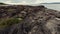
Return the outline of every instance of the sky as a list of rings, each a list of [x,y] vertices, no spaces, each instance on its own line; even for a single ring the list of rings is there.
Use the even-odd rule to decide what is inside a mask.
[[[56,2],[60,2],[60,0],[0,0],[0,2],[6,3],[9,4],[33,4],[44,3]]]

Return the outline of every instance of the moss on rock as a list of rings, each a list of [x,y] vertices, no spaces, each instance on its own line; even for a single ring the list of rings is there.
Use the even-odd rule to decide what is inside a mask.
[[[0,28],[4,28],[8,26],[10,26],[14,24],[17,24],[21,22],[22,18],[18,19],[20,18],[9,18],[1,20],[0,21]]]

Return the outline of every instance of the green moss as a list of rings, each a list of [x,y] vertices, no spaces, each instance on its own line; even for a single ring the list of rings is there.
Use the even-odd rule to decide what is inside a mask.
[[[18,18],[7,18],[9,19],[0,20],[0,28],[5,28],[3,27],[11,26],[11,25],[20,23],[22,21],[21,17],[20,19]]]

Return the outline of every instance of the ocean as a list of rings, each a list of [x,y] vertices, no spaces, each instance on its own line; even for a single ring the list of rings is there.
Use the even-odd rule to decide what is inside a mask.
[[[60,11],[60,4],[40,4],[43,5],[48,8],[51,9],[57,10]]]

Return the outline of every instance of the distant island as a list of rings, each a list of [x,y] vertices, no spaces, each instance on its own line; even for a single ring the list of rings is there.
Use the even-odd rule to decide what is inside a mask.
[[[7,5],[4,3],[0,3],[0,5]]]

